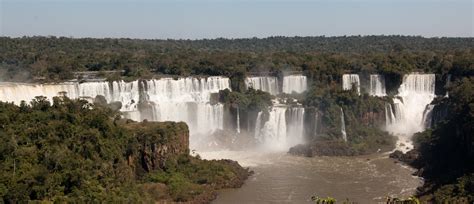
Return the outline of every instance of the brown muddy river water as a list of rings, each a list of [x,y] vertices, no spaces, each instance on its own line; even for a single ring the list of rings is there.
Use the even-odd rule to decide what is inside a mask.
[[[422,179],[411,175],[415,170],[397,163],[392,159],[388,158],[388,154],[379,154],[355,157],[318,157],[310,158],[294,156],[283,153],[267,153],[247,151],[220,151],[216,152],[200,152],[201,157],[205,159],[216,159],[225,158],[238,161],[243,166],[248,167],[255,172],[241,188],[221,191],[214,203],[311,203],[311,195],[322,197],[335,197],[339,202],[347,199],[360,203],[382,203],[387,196],[405,198],[415,193],[416,188],[422,184]]]

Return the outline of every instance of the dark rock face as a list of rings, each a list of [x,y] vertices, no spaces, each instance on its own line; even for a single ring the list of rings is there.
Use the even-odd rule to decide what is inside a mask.
[[[389,157],[395,159],[408,165],[416,167],[417,161],[419,157],[419,152],[416,150],[411,150],[406,153],[404,153],[398,150],[396,150],[396,151],[390,154]]]
[[[173,122],[151,122],[133,123],[126,124],[125,127],[135,135],[138,141],[138,147],[131,147],[135,149],[130,154],[129,162],[133,161],[130,165],[134,166],[138,174],[142,171],[149,172],[158,169],[162,169],[166,166],[166,162],[168,159],[177,155],[189,153],[189,133],[187,125],[182,122],[177,123]]]
[[[107,104],[107,101],[105,97],[102,95],[97,95],[94,100],[94,103],[97,104],[104,106],[108,105]]]

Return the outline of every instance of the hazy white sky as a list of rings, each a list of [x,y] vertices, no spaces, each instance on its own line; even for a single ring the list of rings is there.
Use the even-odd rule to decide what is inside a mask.
[[[474,0],[281,0],[159,0],[155,1],[147,0],[0,0],[1,14],[0,35],[19,37],[19,36],[48,35],[82,37],[114,37],[174,39],[183,38],[187,39],[224,37],[229,38],[280,36],[315,36],[391,34],[432,36],[473,37]]]

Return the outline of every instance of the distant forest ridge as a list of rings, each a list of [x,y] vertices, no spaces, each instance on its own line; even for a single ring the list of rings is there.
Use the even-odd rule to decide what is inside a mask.
[[[426,50],[437,51],[455,49],[468,49],[474,47],[474,38],[468,37],[432,37],[428,38],[420,36],[386,35],[380,35],[362,36],[336,36],[332,37],[320,36],[296,37],[274,36],[263,38],[236,38],[232,39],[226,38],[204,39],[142,39],[120,38],[77,38],[46,36],[39,36],[15,38],[7,37],[0,37],[1,41],[8,40],[19,41],[31,40],[38,41],[50,39],[73,43],[92,43],[100,41],[103,45],[112,43],[118,43],[124,46],[132,46],[144,48],[148,47],[182,49],[201,49],[201,51],[217,51],[221,50],[242,52],[243,51],[261,52],[276,51],[303,52],[388,52],[403,49],[414,51],[419,51]]]
[[[278,37],[238,39],[166,40],[118,39],[107,38],[103,39],[54,37],[24,37],[20,38],[0,37],[0,81],[60,81],[74,78],[74,72],[95,71],[101,72],[123,70],[116,75],[104,74],[104,78],[111,80],[144,78],[159,75],[188,76],[214,76],[219,75],[241,79],[250,73],[272,73],[276,75],[290,71],[302,72],[311,79],[329,81],[336,80],[343,73],[357,73],[361,72],[394,75],[400,76],[409,72],[418,71],[443,74],[460,71],[464,73],[474,59],[474,38],[427,38],[416,36],[354,36],[328,37],[321,36],[317,37]]]

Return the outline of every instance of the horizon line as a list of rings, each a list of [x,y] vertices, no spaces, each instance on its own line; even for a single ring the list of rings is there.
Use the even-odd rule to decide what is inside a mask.
[[[190,41],[213,40],[241,40],[258,39],[281,38],[324,38],[361,37],[408,37],[417,38],[432,39],[455,38],[461,38],[465,39],[474,38],[474,36],[432,36],[414,35],[392,34],[375,34],[365,35],[356,34],[352,35],[314,35],[302,36],[296,35],[292,36],[278,35],[273,35],[262,37],[252,36],[254,37],[239,37],[235,38],[231,37],[226,37],[204,38],[147,38],[125,37],[85,37],[71,36],[49,35],[30,35],[16,36],[0,35],[1,38],[19,39],[24,38],[57,38],[80,39],[115,39],[138,40],[160,40],[167,41],[165,40],[186,41]]]

